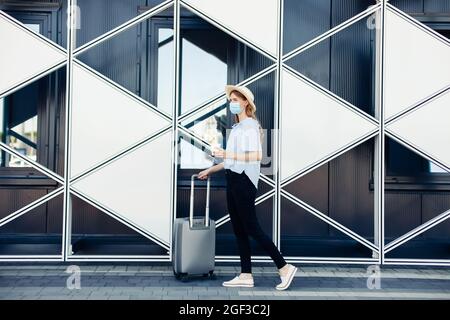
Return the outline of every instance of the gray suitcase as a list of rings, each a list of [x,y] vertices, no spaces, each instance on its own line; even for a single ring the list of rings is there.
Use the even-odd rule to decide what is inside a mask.
[[[172,253],[173,271],[176,278],[183,280],[192,275],[200,275],[213,277],[215,262],[215,221],[209,218],[210,179],[208,175],[207,182],[206,208],[204,217],[194,216],[194,178],[198,177],[198,173],[191,176],[191,183],[190,204],[189,217],[185,218],[176,218],[174,224],[172,247]]]

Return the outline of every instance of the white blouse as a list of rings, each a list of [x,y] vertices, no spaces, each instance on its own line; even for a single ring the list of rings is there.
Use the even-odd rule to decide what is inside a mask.
[[[243,153],[250,151],[262,151],[259,127],[257,120],[249,117],[240,122],[233,124],[231,131],[227,140],[226,152]],[[257,189],[260,172],[260,161],[257,160],[253,161],[249,161],[237,160],[225,158],[224,161],[224,168],[239,173],[245,172]]]

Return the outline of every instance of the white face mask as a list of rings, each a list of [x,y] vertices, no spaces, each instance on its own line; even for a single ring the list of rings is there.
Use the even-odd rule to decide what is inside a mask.
[[[242,108],[238,102],[230,102],[229,107],[231,113],[236,114],[237,114],[241,113],[242,109]]]

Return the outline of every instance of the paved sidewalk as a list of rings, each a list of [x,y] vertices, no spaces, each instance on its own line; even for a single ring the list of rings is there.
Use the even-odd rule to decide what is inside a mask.
[[[66,284],[70,274],[65,272],[69,265],[55,264],[26,264],[2,263],[0,267],[0,299],[153,299],[192,300],[223,299],[256,299],[260,300],[293,299],[450,299],[450,269],[442,267],[397,267],[383,266],[380,270],[380,289],[369,289],[367,283],[369,274],[365,266],[298,265],[299,271],[289,290],[279,292],[274,289],[279,279],[274,267],[253,267],[255,282],[255,288],[222,288],[221,283],[237,274],[240,268],[233,266],[217,266],[215,279],[194,278],[184,283],[175,279],[170,266],[143,264],[80,264],[80,289],[69,289]],[[72,285],[77,282],[69,281]]]

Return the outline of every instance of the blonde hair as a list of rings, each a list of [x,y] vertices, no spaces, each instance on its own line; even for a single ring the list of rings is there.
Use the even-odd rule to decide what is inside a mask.
[[[245,108],[245,112],[247,116],[252,118],[257,121],[260,133],[260,137],[261,145],[263,140],[264,134],[263,129],[260,123],[260,122],[256,116],[256,110],[251,106],[249,102]],[[248,101],[248,99],[240,92],[236,90],[232,90],[229,95],[233,94],[233,93],[242,99],[246,101]],[[236,115],[235,113],[234,118],[235,123],[239,123],[239,118],[237,114]]]

